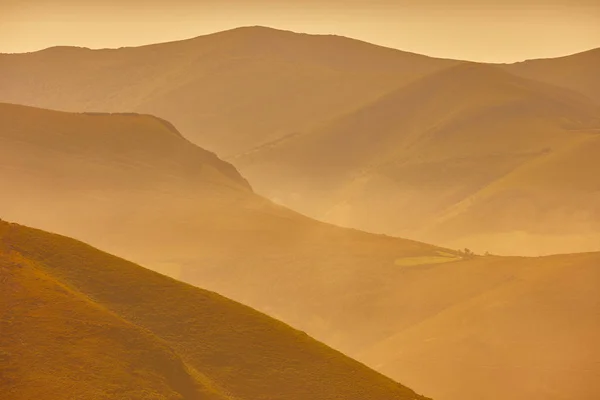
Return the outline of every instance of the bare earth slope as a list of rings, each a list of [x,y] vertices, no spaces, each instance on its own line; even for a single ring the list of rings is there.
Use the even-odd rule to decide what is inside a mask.
[[[4,299],[0,307],[2,334],[0,338],[1,373],[0,390],[12,399],[28,399],[38,396],[48,399],[63,399],[75,396],[90,399],[223,399],[357,399],[422,399],[412,391],[310,338],[305,334],[242,305],[210,292],[178,282],[68,238],[0,221],[0,282]]]
[[[578,165],[584,171],[600,170],[599,160],[588,151],[583,158],[572,157],[569,190],[553,179],[564,158],[559,155],[582,143],[593,144],[600,135],[600,114],[598,106],[582,95],[565,89],[517,77],[491,65],[463,64],[428,76],[382,97],[371,104],[321,126],[317,129],[266,145],[232,159],[250,180],[257,191],[285,205],[317,218],[366,230],[416,238],[457,248],[468,246],[477,250],[518,254],[548,253],[550,243],[559,241],[554,235],[578,234],[587,241],[578,247],[562,246],[563,251],[599,249],[594,242],[600,230],[589,225],[584,231],[574,214],[581,213],[580,219],[597,212],[595,180],[585,173],[574,174]],[[520,169],[550,157],[554,158],[553,167],[537,168],[537,175],[519,181]],[[496,196],[504,196],[491,204],[479,204],[482,190],[493,191]],[[469,223],[456,223],[449,217],[458,205]],[[532,235],[528,240],[511,241],[510,234],[519,231]],[[561,209],[561,218],[553,221],[547,217]],[[517,191],[526,199],[520,202],[514,197]],[[542,215],[530,214],[532,207],[537,208]]]
[[[229,166],[183,139],[162,121],[150,116],[69,114],[2,104],[0,180],[5,188],[0,203],[3,217],[72,235],[195,285],[217,291],[278,318],[355,357],[426,394],[442,400],[564,399],[576,393],[579,399],[596,400],[600,395],[596,380],[600,348],[597,338],[600,304],[594,286],[598,279],[599,254],[552,257],[538,259],[489,257],[463,259],[446,250],[415,242],[340,228],[320,223],[275,205],[253,194],[245,181]],[[117,293],[128,293],[153,305],[130,320],[155,332],[166,327],[154,325],[154,309],[162,315],[176,315],[177,324],[183,323],[188,303],[171,292],[134,287],[137,275],[118,275],[128,289],[117,285]],[[106,289],[98,276],[75,275],[76,269],[65,275],[70,286],[97,300]],[[121,316],[128,312],[127,299],[110,301]],[[57,251],[48,250],[43,261],[50,262]],[[178,337],[178,330],[156,335]],[[105,152],[100,144],[114,149]],[[175,301],[160,305],[157,301]]]
[[[337,36],[308,35],[260,27],[247,27],[177,42],[140,47],[105,50],[59,47],[28,54],[0,55],[0,101],[70,111],[132,111],[152,114],[168,119],[186,133],[191,140],[223,157],[233,155],[295,132],[355,108],[395,87],[426,74],[457,63],[399,51]]]

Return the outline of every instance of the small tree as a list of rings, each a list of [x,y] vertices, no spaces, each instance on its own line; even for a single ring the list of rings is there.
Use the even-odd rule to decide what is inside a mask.
[[[464,248],[464,250],[458,250],[458,253],[461,257],[466,258],[472,258],[476,256],[476,254],[468,248]]]

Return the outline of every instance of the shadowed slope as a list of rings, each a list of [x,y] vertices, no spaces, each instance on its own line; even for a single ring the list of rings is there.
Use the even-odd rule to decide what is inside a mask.
[[[595,134],[600,127],[600,114],[597,106],[581,95],[564,89],[516,77],[496,67],[477,64],[464,64],[431,75],[385,96],[369,105],[316,129],[254,150],[232,160],[249,178],[258,192],[309,215],[343,225],[374,231],[432,240],[461,247],[474,245],[466,240],[449,240],[478,234],[472,229],[449,226],[445,237],[435,236],[436,222],[451,206],[470,198],[481,189],[550,152],[556,152]],[[502,246],[488,239],[485,247],[476,247],[481,251],[496,251]],[[523,219],[512,219],[512,230],[527,229]],[[590,198],[574,199],[573,209]],[[533,253],[540,251],[532,241],[527,248]],[[522,253],[516,247],[503,246],[513,253]],[[495,219],[494,212],[479,217]],[[495,205],[496,209],[509,206],[504,203]],[[424,226],[432,226],[427,232],[421,232]]]
[[[154,114],[170,120],[196,143],[222,156],[230,156],[292,133],[355,108],[399,85],[426,74],[457,63],[389,49],[342,37],[299,34],[259,27],[237,29],[183,41],[141,47],[105,50],[59,47],[28,54],[0,55],[0,101],[71,111],[135,111]]]
[[[226,399],[215,392],[228,393],[232,399],[345,399],[421,399],[414,392],[313,340],[306,335],[251,309],[212,293],[183,284],[97,250],[71,239],[0,221],[0,233],[3,298],[9,302],[2,302],[2,379],[0,389],[19,400],[43,393],[44,398],[62,398],[74,395],[94,399],[114,398],[149,399]],[[212,387],[213,394],[201,388],[198,381]],[[43,331],[32,331],[32,325]]]

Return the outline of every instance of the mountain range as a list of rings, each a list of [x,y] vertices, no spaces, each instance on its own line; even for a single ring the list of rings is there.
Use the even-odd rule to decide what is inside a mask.
[[[33,53],[0,55],[0,101],[73,112],[131,112],[156,115],[173,123],[193,142],[235,165],[261,195],[316,219],[368,231],[415,239],[453,248],[468,247],[477,251],[516,255],[540,255],[599,250],[598,189],[593,175],[598,166],[593,153],[599,133],[600,49],[554,59],[533,60],[512,64],[481,64],[422,56],[333,35],[307,35],[261,27],[246,27],[182,41],[131,48],[92,50],[84,48],[56,47]]]
[[[228,163],[190,142],[168,121],[146,114],[70,113],[0,103],[0,180],[6,189],[0,199],[1,218],[75,237],[116,255],[126,257],[179,280],[217,292],[281,320],[427,396],[442,400],[477,399],[594,399],[600,394],[595,378],[600,355],[596,337],[600,300],[594,288],[598,279],[600,254],[590,253],[537,258],[477,256],[409,240],[367,233],[319,222],[276,204],[254,193],[250,183]],[[88,279],[88,284],[109,290],[120,277],[127,282],[115,287],[113,295],[150,291],[139,302],[151,301],[144,311],[128,311],[132,323],[148,314],[161,316],[139,325],[146,329],[172,313],[158,336],[166,340],[176,333],[182,342],[195,328],[174,323],[185,319],[178,307],[194,307],[196,300],[179,298],[175,292],[152,291],[152,285],[119,268],[107,284],[86,269],[72,279]],[[70,249],[63,252],[44,242],[45,254],[34,259],[44,264],[64,256],[74,257],[73,272],[61,270],[42,279],[55,279],[95,301],[102,294],[74,285],[77,281],[65,280],[89,257]],[[188,351],[172,345],[184,360]],[[12,235],[6,244],[22,243]],[[22,241],[33,246],[34,239]],[[134,300],[117,300],[127,304]]]

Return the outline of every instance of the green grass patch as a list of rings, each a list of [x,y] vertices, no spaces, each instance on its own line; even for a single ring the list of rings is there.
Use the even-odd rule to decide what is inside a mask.
[[[437,251],[437,255],[433,255],[413,257],[409,257],[399,258],[395,260],[394,264],[398,266],[406,267],[413,266],[425,265],[438,264],[456,261],[462,259],[456,255],[451,253]]]

